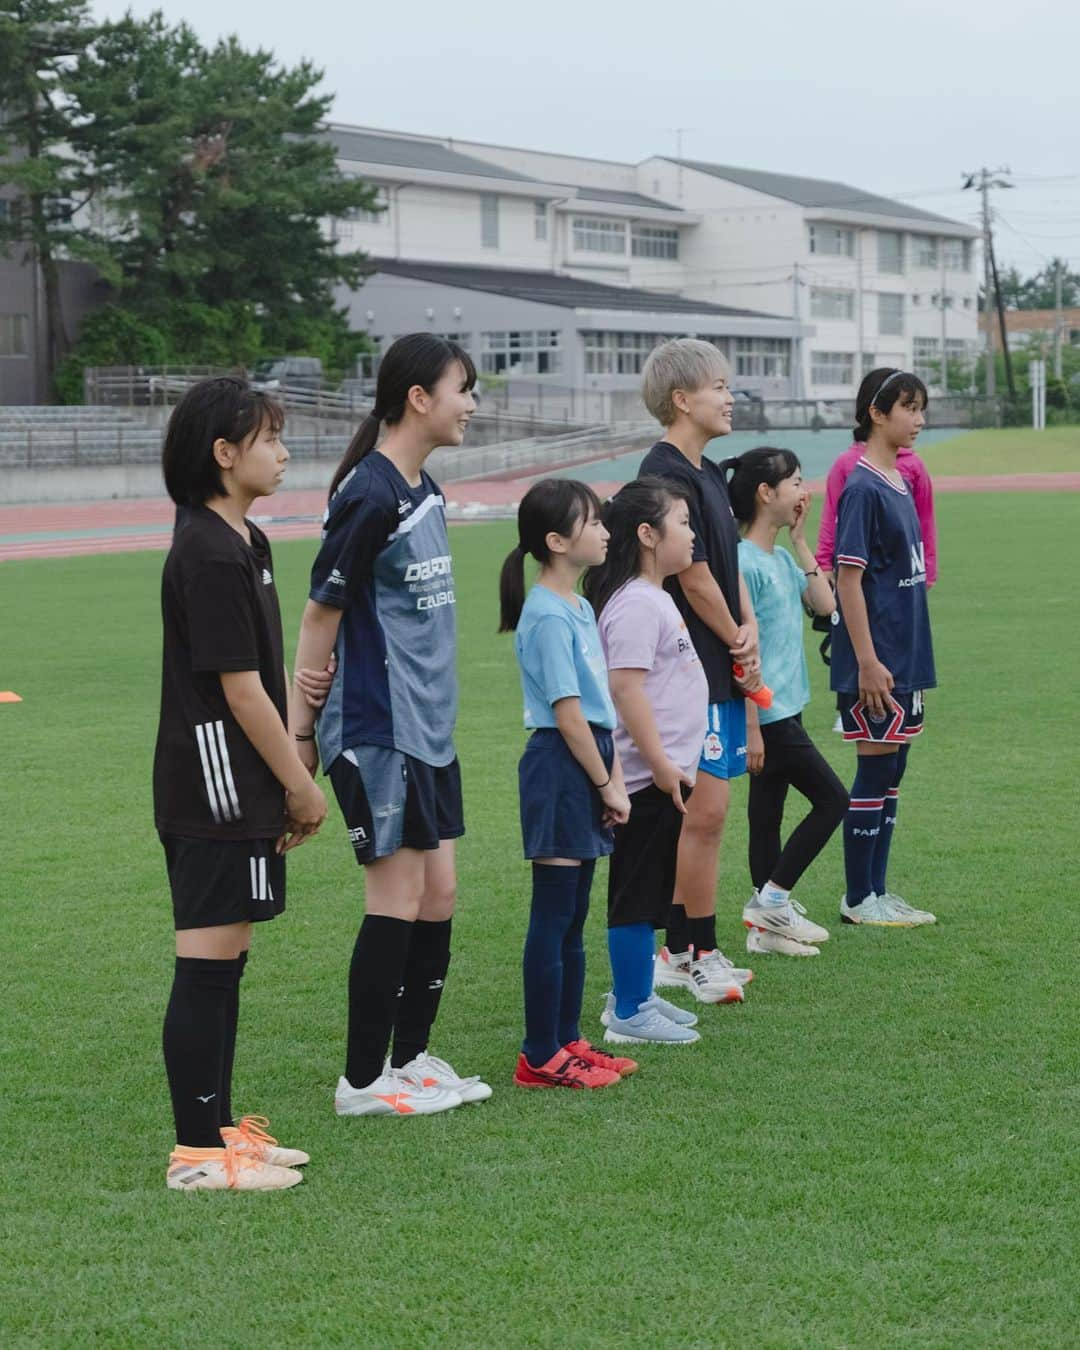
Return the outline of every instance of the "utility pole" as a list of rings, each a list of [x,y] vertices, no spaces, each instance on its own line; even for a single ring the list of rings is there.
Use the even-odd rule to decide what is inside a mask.
[[[990,171],[984,167],[977,172],[965,175],[964,190],[977,189],[981,197],[984,274],[984,320],[986,327],[986,395],[992,398],[996,391],[996,380],[993,329],[995,274],[993,259],[991,213],[989,194],[990,188],[1010,188],[1014,186],[1001,175],[1010,174],[1008,167]],[[1008,365],[1007,345],[1004,336],[1004,324],[1002,320],[1004,346]]]
[[[797,334],[792,336],[792,387],[791,391],[793,399],[798,400],[803,397],[803,350],[801,338]],[[793,298],[792,303],[794,327],[801,326],[801,316],[799,264],[797,260],[793,265]]]
[[[864,371],[864,304],[863,231],[862,227],[856,227],[855,234],[856,286],[855,302],[856,340],[857,349],[854,364],[856,392],[864,376],[868,372]]]
[[[1064,320],[1063,309],[1063,261],[1059,258],[1055,258],[1055,319],[1054,342],[1054,375],[1057,380],[1063,379],[1062,350]]]
[[[943,395],[948,396],[949,386],[947,364],[948,353],[947,344],[947,317],[946,312],[948,303],[945,238],[939,242],[940,252],[940,302],[941,322],[940,326],[941,336],[941,390]]]

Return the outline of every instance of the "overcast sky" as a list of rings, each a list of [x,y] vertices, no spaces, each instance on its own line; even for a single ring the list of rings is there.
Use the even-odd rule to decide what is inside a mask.
[[[235,31],[246,45],[270,48],[285,65],[308,57],[325,71],[325,88],[334,92],[333,119],[369,126],[635,162],[653,153],[673,153],[681,127],[684,157],[839,180],[963,220],[976,220],[978,196],[957,190],[965,171],[1009,166],[1016,189],[995,194],[1001,260],[1032,272],[1057,253],[1080,269],[1080,7],[1065,0],[953,0],[909,0],[886,6],[871,0],[749,0],[737,6],[720,0],[548,0],[535,4],[424,0],[385,1],[305,0],[269,5],[263,0],[185,0],[183,14],[205,41]],[[116,18],[129,8],[141,15],[161,6],[139,0],[90,0],[98,17]]]

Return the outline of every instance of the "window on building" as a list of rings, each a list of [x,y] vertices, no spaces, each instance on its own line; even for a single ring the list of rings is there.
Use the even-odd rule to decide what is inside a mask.
[[[904,262],[903,235],[899,232],[880,231],[877,236],[878,250],[878,269],[880,273],[899,274],[904,272]]]
[[[912,240],[915,266],[921,268],[937,268],[939,264],[938,239],[928,236],[913,236]]]
[[[469,351],[470,343],[470,334],[466,332],[441,332],[434,335],[438,337],[456,344],[466,351]]]
[[[811,351],[811,379],[814,384],[829,385],[843,385],[850,386],[854,381],[854,373],[855,353],[849,352]]]
[[[645,332],[588,331],[584,333],[585,367],[586,374],[613,374],[636,375],[641,373],[648,355],[656,345],[668,340],[668,335]]]
[[[679,233],[677,229],[651,226],[635,223],[631,227],[631,252],[634,257],[665,259],[677,259],[679,251]]]
[[[903,294],[881,293],[878,297],[878,332],[883,335],[902,335],[904,331],[904,298]]]
[[[538,241],[546,241],[548,237],[548,210],[547,203],[543,201],[534,201],[534,238]]]
[[[971,268],[972,248],[970,240],[956,239],[944,239],[942,243],[944,255],[944,263],[947,270],[969,272]]]
[[[573,248],[579,251],[626,255],[626,228],[624,222],[600,218],[574,217],[572,221]]]
[[[854,257],[854,230],[845,227],[816,223],[808,225],[809,249],[811,254]]]
[[[940,377],[941,344],[938,338],[916,336],[912,342],[912,371],[927,384],[937,383]]]
[[[480,370],[485,373],[496,374],[542,375],[558,373],[561,369],[561,333],[557,330],[515,330],[511,331],[485,332],[481,333]]]
[[[0,357],[10,357],[27,356],[29,349],[29,316],[24,314],[0,314]]]
[[[850,320],[854,317],[854,292],[849,289],[815,287],[810,290],[810,312],[812,318]]]
[[[735,341],[735,376],[740,377],[771,378],[780,377],[787,378],[790,373],[790,341],[786,339],[773,339],[738,337]]]
[[[483,194],[480,199],[481,221],[481,246],[487,248],[499,248],[499,200],[497,195],[491,194]]]
[[[966,295],[963,300],[963,308],[970,310],[972,306],[972,297]]]

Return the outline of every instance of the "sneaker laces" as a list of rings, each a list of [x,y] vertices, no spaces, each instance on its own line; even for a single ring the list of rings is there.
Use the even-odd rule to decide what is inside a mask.
[[[269,1121],[267,1117],[260,1115],[243,1116],[235,1127],[240,1136],[239,1140],[232,1146],[233,1150],[240,1148],[249,1155],[259,1160],[265,1160],[267,1149],[278,1145],[278,1140],[267,1132]]]
[[[416,1062],[426,1068],[430,1068],[434,1075],[453,1079],[453,1086],[472,1086],[480,1081],[479,1075],[464,1077],[458,1074],[448,1062],[441,1058],[425,1051],[416,1057]]]
[[[209,1161],[220,1161],[224,1167],[227,1189],[237,1189],[239,1182],[239,1171],[243,1168],[249,1169],[260,1166],[260,1160],[244,1143],[233,1147],[226,1147],[221,1150],[224,1157],[212,1159],[198,1156],[199,1151],[194,1151],[178,1148],[171,1154],[171,1161],[180,1162],[193,1167],[197,1167]]]

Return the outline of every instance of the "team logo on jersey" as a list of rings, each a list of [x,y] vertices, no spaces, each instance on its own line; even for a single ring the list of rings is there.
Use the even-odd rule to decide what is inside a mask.
[[[452,560],[450,555],[441,555],[424,560],[408,564],[404,573],[404,582],[427,581],[434,577],[450,575],[452,570]]]
[[[925,546],[921,540],[916,544],[911,545],[910,553],[911,571],[911,578],[901,579],[898,583],[900,587],[910,587],[925,583],[926,579],[925,556]]]
[[[703,748],[703,756],[706,760],[711,761],[719,760],[723,755],[723,744],[718,734],[714,732],[711,732],[706,735]]]
[[[272,575],[268,569],[264,568],[262,571],[262,581],[264,585],[270,585],[273,583],[273,579]]]
[[[404,516],[411,512],[413,508],[413,503],[407,499],[398,499],[397,508],[399,516]]]
[[[329,584],[331,585],[344,587],[347,583],[347,579],[338,569],[334,568],[331,572],[329,580]]]

